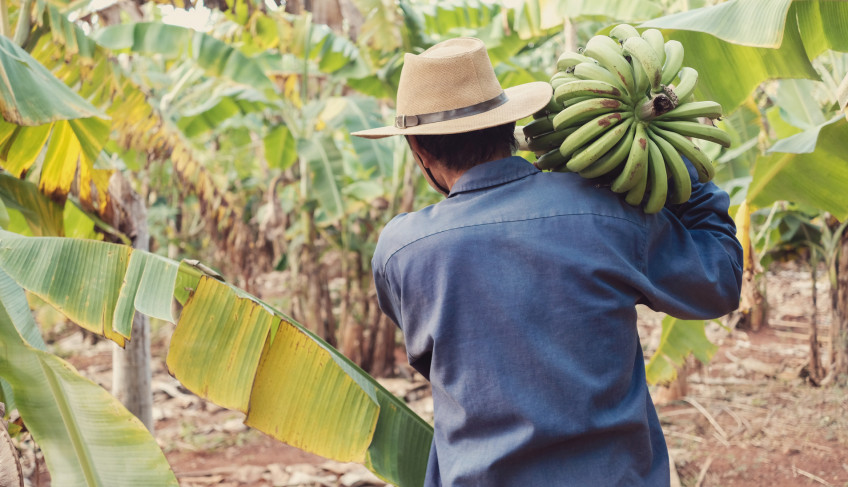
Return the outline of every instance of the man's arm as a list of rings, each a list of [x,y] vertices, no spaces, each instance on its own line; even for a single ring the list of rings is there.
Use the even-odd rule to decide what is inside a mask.
[[[693,188],[689,201],[679,205],[668,205],[663,212],[664,217],[654,220],[649,226],[645,252],[644,273],[650,282],[646,290],[647,304],[654,309],[685,319],[710,319],[727,314],[738,307],[741,286],[742,266],[742,248],[736,237],[736,227],[728,212],[729,196],[712,182],[703,184],[698,182],[697,174],[687,161]]]

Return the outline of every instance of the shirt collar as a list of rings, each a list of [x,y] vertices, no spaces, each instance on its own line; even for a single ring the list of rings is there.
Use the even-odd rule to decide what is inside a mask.
[[[474,166],[463,173],[452,187],[448,198],[452,197],[457,194],[495,186],[518,180],[540,171],[525,159],[517,156],[512,156],[507,158],[496,160]]]

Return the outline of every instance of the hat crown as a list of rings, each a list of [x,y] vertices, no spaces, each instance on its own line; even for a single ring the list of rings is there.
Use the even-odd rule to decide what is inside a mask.
[[[406,54],[400,78],[397,99],[397,115],[418,115],[445,111],[468,107],[493,99],[503,92],[494,72],[484,44],[477,38],[459,38],[445,41],[430,48],[418,55]]]

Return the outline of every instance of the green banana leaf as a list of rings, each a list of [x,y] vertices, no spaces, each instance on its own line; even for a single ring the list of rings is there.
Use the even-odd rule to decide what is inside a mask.
[[[71,365],[55,356],[30,345],[23,337],[24,333],[37,343],[29,307],[23,291],[5,272],[0,271],[0,351],[0,374],[12,387],[16,406],[33,437],[43,451],[53,485],[72,486],[178,486],[177,481],[157,443],[140,421],[100,386],[80,376]]]
[[[182,100],[180,105],[192,108],[181,111],[177,126],[187,137],[191,138],[213,130],[231,118],[258,112],[262,110],[273,106],[262,94],[251,88],[239,87],[226,87],[222,90],[210,89],[206,82],[191,90],[193,95]]]
[[[52,200],[40,192],[35,184],[11,176],[7,174],[0,174],[0,196],[6,208],[11,211],[11,226],[7,229],[20,232],[26,230],[34,236],[64,236],[63,211],[63,205]]]
[[[848,19],[848,3],[823,0],[818,1],[766,0],[731,0],[721,4],[646,21],[639,26],[664,29],[667,36],[678,40],[686,47],[685,64],[693,67],[700,72],[699,85],[695,95],[703,99],[712,99],[721,103],[726,113],[730,113],[763,81],[776,78],[796,78],[819,79],[809,60],[826,49],[848,50],[848,38],[844,34]]]
[[[20,285],[58,309],[83,326],[120,339],[122,333],[112,325],[121,322],[117,317],[133,309],[146,314],[165,317],[170,312],[172,295],[185,305],[171,340],[167,361],[170,372],[192,391],[226,407],[246,412],[246,423],[282,441],[335,460],[361,462],[386,481],[399,486],[422,485],[433,429],[347,358],[289,318],[237,288],[203,274],[197,267],[164,259],[148,253],[109,243],[63,238],[23,237],[3,231],[0,235],[0,267]]]
[[[150,54],[159,54],[168,59],[173,59],[186,56],[192,59],[211,76],[220,77],[261,90],[274,91],[276,87],[265,74],[260,65],[237,49],[207,34],[183,27],[160,23],[141,22],[137,23],[114,25],[96,32],[92,36],[98,44],[114,51],[126,51]]]
[[[269,167],[277,168],[281,170],[285,170],[292,166],[296,161],[298,156],[296,140],[289,129],[286,125],[279,125],[270,129],[264,139],[265,157],[268,162]]]
[[[646,377],[649,384],[654,384],[672,381],[677,377],[677,368],[682,366],[687,356],[691,353],[703,363],[708,363],[718,348],[707,339],[705,332],[705,321],[682,320],[667,315],[663,320],[660,344],[646,366]]]
[[[391,146],[376,139],[367,139],[359,137],[350,137],[360,163],[366,171],[372,171],[376,169],[376,173],[386,179],[392,178],[394,174],[394,159]],[[384,122],[376,115],[380,112],[376,100],[358,97],[345,97],[344,124],[347,131],[351,132],[379,126]]]
[[[843,111],[845,115],[846,119],[848,119],[848,73],[845,77],[841,82],[837,90],[836,97],[837,97],[839,110]]]
[[[107,118],[104,114],[74,92],[58,79],[28,53],[16,45],[9,38],[0,36],[0,111],[4,120],[18,125],[35,126],[47,124],[60,120],[67,120],[94,117]]]
[[[344,215],[345,209],[341,194],[339,181],[342,171],[342,155],[332,139],[326,138],[322,140],[297,139],[299,157],[305,159],[309,174],[308,178],[310,197],[318,201],[319,207],[323,212],[326,218],[321,220],[335,221]]]
[[[845,142],[848,138],[848,121],[840,115],[830,121],[779,141],[770,149],[768,154],[759,157],[754,168],[753,181],[748,190],[748,201],[754,207],[766,207],[779,200],[787,200],[810,205],[829,212],[843,222],[848,216],[848,201],[845,197],[845,183],[848,179],[848,156],[845,149]]]

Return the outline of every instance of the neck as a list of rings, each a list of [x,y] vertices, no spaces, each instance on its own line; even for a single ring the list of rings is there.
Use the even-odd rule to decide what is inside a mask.
[[[458,170],[451,170],[444,167],[441,163],[431,164],[430,168],[432,175],[432,179],[442,187],[448,190],[448,194],[453,186],[468,169]],[[492,159],[478,163],[471,167],[511,156],[512,154],[508,151],[504,153],[498,154]]]

